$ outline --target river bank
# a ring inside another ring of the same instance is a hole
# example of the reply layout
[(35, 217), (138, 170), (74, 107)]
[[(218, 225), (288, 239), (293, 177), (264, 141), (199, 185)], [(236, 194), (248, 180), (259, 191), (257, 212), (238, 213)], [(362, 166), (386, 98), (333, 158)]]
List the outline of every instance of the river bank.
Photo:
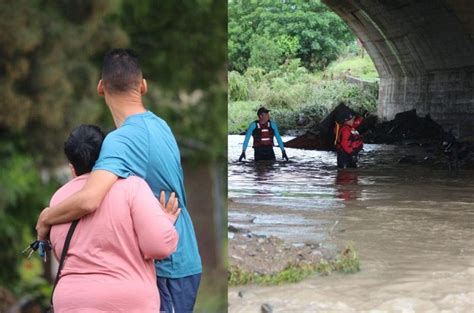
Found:
[[(237, 162), (244, 136), (229, 136), (229, 214), (229, 220), (235, 227), (248, 230), (253, 234), (277, 237), (291, 245), (308, 243), (335, 251), (351, 241), (360, 259), (360, 272), (349, 275), (334, 273), (327, 276), (313, 275), (300, 282), (275, 286), (250, 285), (229, 287), (229, 312), (261, 312), (264, 303), (275, 312), (471, 312), (474, 305), (474, 196), (474, 171), (469, 167), (461, 167), (458, 173), (448, 171), (446, 164), (425, 160), (426, 150), (418, 145), (367, 145), (357, 170), (337, 171), (335, 153), (328, 151), (286, 149), (291, 162), (277, 162), (260, 166), (251, 162)], [(293, 139), (285, 136), (284, 141)]]
[[(347, 273), (357, 272), (360, 268), (360, 264), (357, 254), (352, 246), (348, 245), (341, 250), (333, 246), (320, 242), (309, 242), (291, 243), (275, 236), (269, 236), (257, 233), (252, 233), (245, 225), (251, 224), (258, 218), (249, 214), (233, 214), (229, 219), (229, 246), (228, 250), (229, 270), (229, 285), (242, 285), (252, 283), (268, 284), (267, 285), (293, 282), (297, 282), (309, 276), (316, 274), (327, 275), (334, 271), (341, 271)], [(229, 207), (234, 213), (238, 210), (230, 200)], [(337, 223), (328, 231), (334, 231)]]

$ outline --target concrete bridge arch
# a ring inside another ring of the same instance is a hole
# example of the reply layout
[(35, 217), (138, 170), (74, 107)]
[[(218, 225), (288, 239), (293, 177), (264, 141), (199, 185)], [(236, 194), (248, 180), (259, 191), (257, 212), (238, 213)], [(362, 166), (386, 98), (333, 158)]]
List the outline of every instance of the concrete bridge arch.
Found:
[(384, 119), (392, 119), (396, 113), (415, 108), (420, 115), (430, 114), (432, 118), (447, 129), (452, 128), (461, 136), (474, 137), (474, 1), (470, 0), (322, 0), (345, 21), (360, 40), (373, 60), (380, 77), (378, 116)]

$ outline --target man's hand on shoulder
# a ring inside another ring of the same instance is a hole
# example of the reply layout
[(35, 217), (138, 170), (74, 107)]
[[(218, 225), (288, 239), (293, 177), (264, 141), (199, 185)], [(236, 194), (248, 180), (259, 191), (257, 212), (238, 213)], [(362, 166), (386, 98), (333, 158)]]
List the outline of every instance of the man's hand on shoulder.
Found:
[(181, 212), (181, 208), (178, 207), (178, 200), (174, 192), (171, 193), (167, 203), (166, 202), (165, 192), (161, 190), (160, 197), (160, 203), (163, 207), (164, 211), (172, 223), (175, 224)]
[(44, 220), (46, 219), (44, 218), (46, 213), (49, 209), (49, 207), (45, 207), (40, 214), (36, 225), (37, 237), (38, 240), (47, 240), (49, 237), (50, 230), (51, 226), (47, 225)]

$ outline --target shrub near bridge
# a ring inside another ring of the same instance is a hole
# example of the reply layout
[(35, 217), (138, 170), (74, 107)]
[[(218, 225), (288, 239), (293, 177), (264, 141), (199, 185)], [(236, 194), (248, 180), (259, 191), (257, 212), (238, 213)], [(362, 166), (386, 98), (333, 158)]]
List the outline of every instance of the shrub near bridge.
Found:
[[(276, 70), (268, 72), (259, 68), (250, 68), (243, 74), (234, 71), (229, 73), (229, 133), (233, 134), (243, 132), (251, 121), (256, 119), (255, 113), (259, 106), (265, 106), (272, 110), (272, 116), (278, 123), (282, 132), (298, 129), (306, 130), (312, 127), (329, 113), (339, 101), (349, 102), (351, 107), (358, 112), (368, 111), (372, 113), (376, 111), (377, 92), (378, 88), (376, 84), (368, 86), (351, 84), (342, 79), (323, 80), (316, 75), (308, 72), (305, 68), (301, 67), (298, 58), (287, 62)], [(297, 121), (302, 115), (306, 121), (303, 125), (298, 125)]]

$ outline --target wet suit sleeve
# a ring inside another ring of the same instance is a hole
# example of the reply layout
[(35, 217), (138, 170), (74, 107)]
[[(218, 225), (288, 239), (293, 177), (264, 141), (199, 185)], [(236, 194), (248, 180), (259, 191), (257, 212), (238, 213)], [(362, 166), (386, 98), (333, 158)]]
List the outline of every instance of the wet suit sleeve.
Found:
[(134, 177), (132, 181), (135, 189), (130, 198), (130, 210), (134, 228), (140, 249), (146, 259), (163, 259), (167, 257), (171, 254), (176, 251), (178, 240), (178, 235), (176, 230), (148, 185), (144, 180)]
[(245, 152), (247, 148), (250, 138), (252, 135), (252, 134), (256, 127), (256, 123), (254, 122), (252, 122), (249, 126), (246, 132), (245, 141), (244, 139), (243, 148), (243, 152)]
[(284, 144), (282, 140), (279, 132), (278, 127), (275, 121), (271, 121), (271, 125), (273, 130), (274, 130), (274, 134), (278, 144), (281, 150), (284, 151)]

